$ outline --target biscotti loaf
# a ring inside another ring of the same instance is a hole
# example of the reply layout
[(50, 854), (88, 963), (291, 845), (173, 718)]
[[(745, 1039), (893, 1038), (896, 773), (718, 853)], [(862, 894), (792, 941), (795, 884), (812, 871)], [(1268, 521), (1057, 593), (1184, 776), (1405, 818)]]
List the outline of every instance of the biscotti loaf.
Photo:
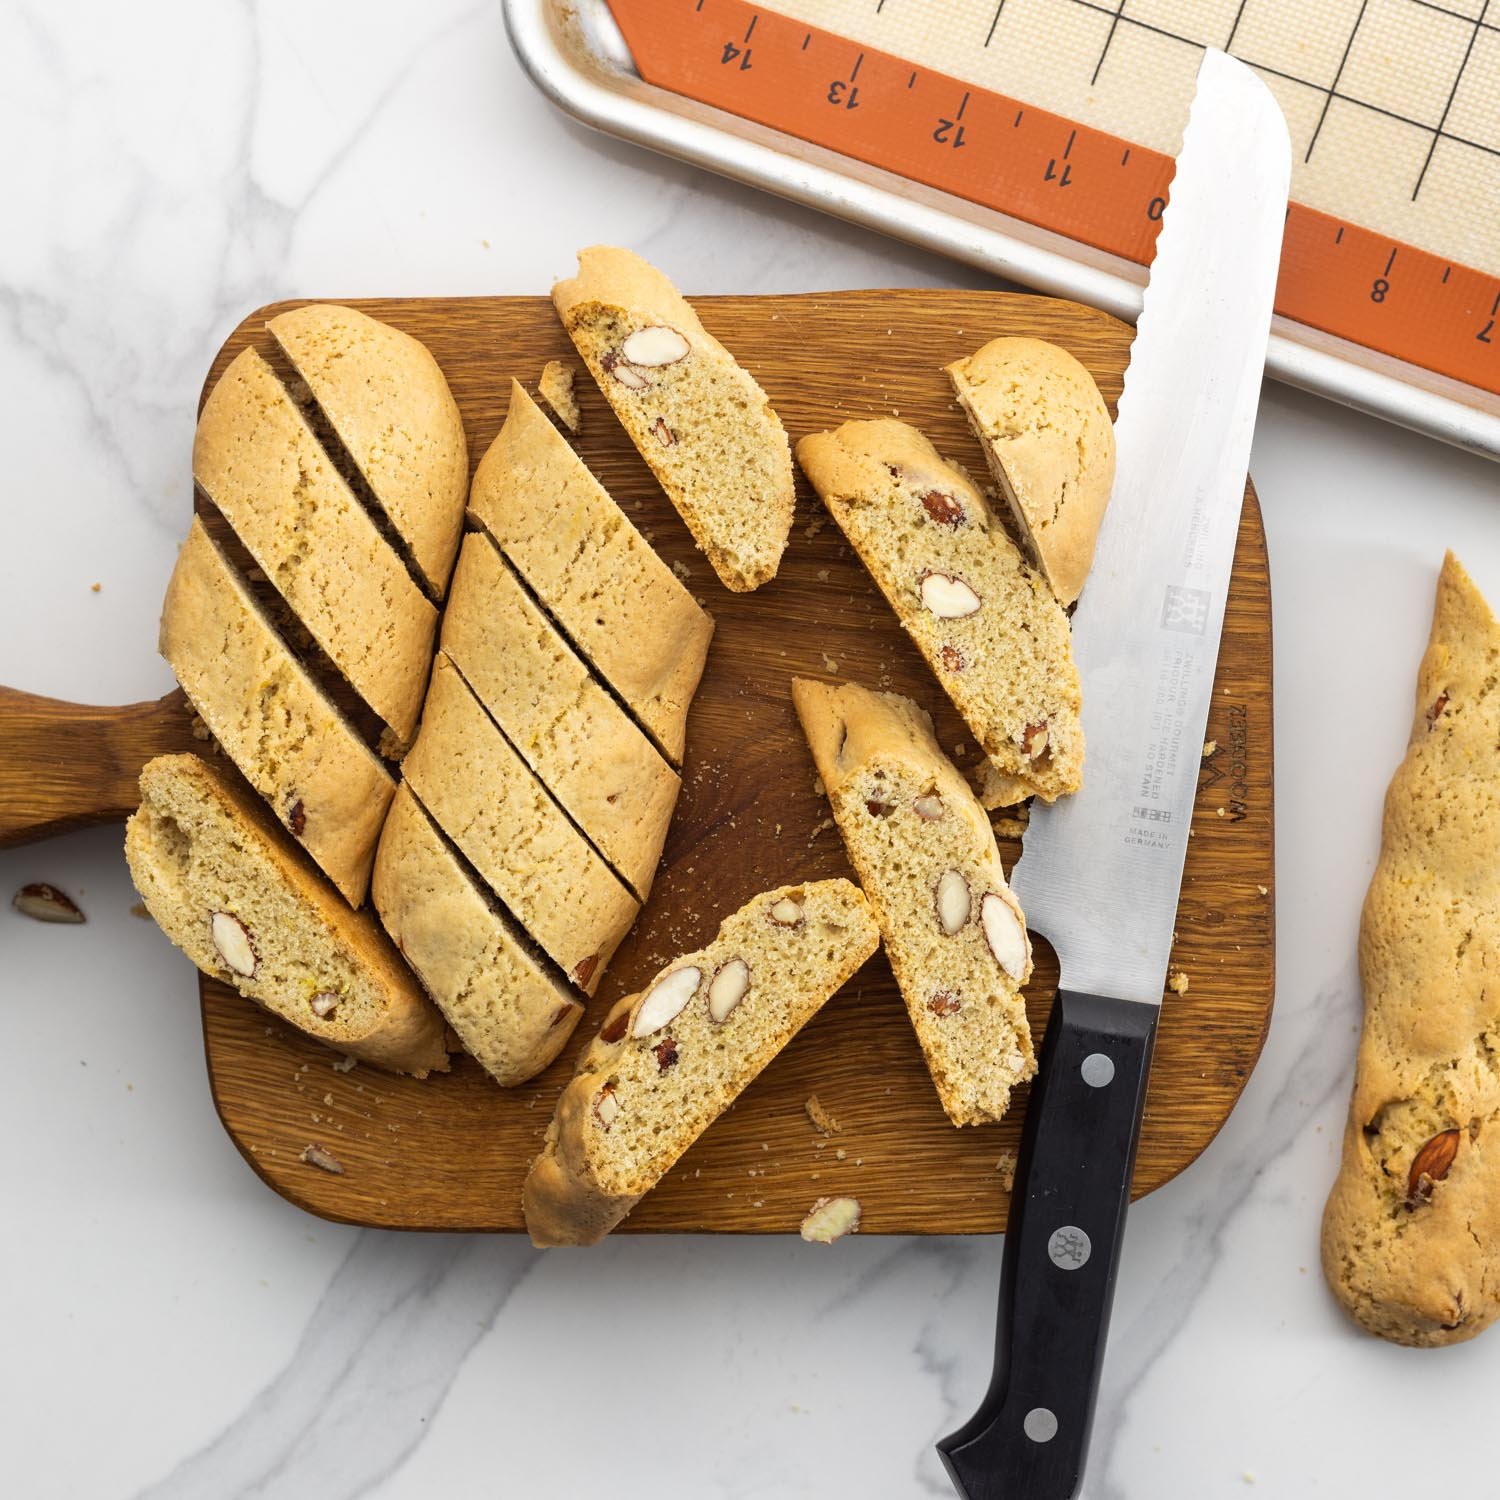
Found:
[(240, 771), (354, 907), (364, 900), (376, 843), (395, 786), (388, 771), (290, 651), (231, 565), (195, 518), (169, 581), (161, 618), (159, 648), (206, 727)]
[(193, 476), (292, 610), (353, 689), (403, 742), (409, 742), (419, 714), (436, 629), (436, 611), (331, 462), (300, 410), (266, 362), (251, 348), (234, 359), (208, 396), (195, 433)]
[(610, 1231), (876, 949), (880, 938), (864, 897), (848, 880), (831, 880), (768, 891), (725, 920), (712, 943), (669, 964), (640, 994), (619, 1001), (580, 1058), (576, 1075), (563, 1091), (541, 1152), (530, 1168), (524, 1188), (524, 1219), (538, 1246), (593, 1244)]
[(443, 374), (429, 350), (414, 337), (349, 307), (313, 303), (278, 315), (265, 324), (353, 461), (380, 508), (404, 544), (431, 597), (443, 598), (460, 538), (468, 486), (468, 450), (461, 415)]
[(633, 720), (597, 682), (529, 596), (486, 536), (473, 532), (464, 540), (442, 629), (442, 648), (509, 740), (573, 820), (643, 901), (649, 893), (679, 790), (679, 778)]
[(676, 767), (683, 761), (688, 710), (704, 668), (713, 622), (600, 485), (519, 384), (513, 381), (507, 420), (477, 469), (470, 497), (470, 514), (490, 535), (578, 651), (609, 684)]
[(466, 1050), (502, 1085), (516, 1085), (542, 1071), (562, 1049), (583, 1012), (581, 998), (537, 956), (506, 914), (484, 895), (406, 785), (399, 787), (382, 833), (371, 886), (371, 900), (391, 938), (419, 977)]
[(759, 385), (703, 326), (696, 313), (661, 272), (628, 250), (596, 245), (579, 252), (579, 275), (553, 286), (553, 300), (566, 329), (609, 403), (723, 583), (735, 592), (753, 590), (775, 576), (790, 530), (795, 502), (791, 457), (784, 428)]
[(1114, 432), (1103, 397), (1088, 370), (1069, 352), (1041, 339), (1010, 337), (993, 340), (974, 354), (946, 367), (955, 392), (981, 444), (997, 486), (1006, 499), (1029, 555), (1047, 578), (1060, 602), (1067, 607), (1077, 599), (1091, 566), (1099, 527), (1110, 497), (1115, 469)]
[(1500, 1071), (1495, 1064), (1500, 1008), (1495, 969), (1500, 950), (1500, 860), (1496, 859), (1495, 829), (1500, 810), (1500, 626), (1451, 552), (1439, 578), (1429, 644), (1421, 664), (1409, 745), (1386, 794), (1380, 857), (1364, 904), (1358, 956), (1365, 1011), (1340, 1172), (1326, 1207), (1322, 1238), (1322, 1267), (1337, 1299), (1362, 1327), (1394, 1342), (1417, 1346), (1445, 1345), (1472, 1338), (1500, 1315), (1500, 1163), (1488, 1158), (1500, 1149)]
[(438, 653), (418, 738), (403, 763), (403, 776), (428, 812), (550, 958), (586, 992), (592, 995), (613, 952), (635, 919), (640, 904), (554, 801), (482, 707), (446, 655)]
[(1033, 1075), (1035, 1064), (1021, 987), (1031, 972), (1031, 952), (1020, 907), (1007, 885), (990, 821), (963, 777), (939, 748), (928, 717), (912, 700), (850, 684), (832, 685), (796, 678), (791, 693), (838, 828), (881, 930), (883, 943), (944, 1110), (956, 1126), (1001, 1119), (1014, 1086)]
[(141, 771), (141, 805), (126, 825), (126, 855), (136, 887), (157, 926), (205, 973), (225, 983), (322, 1043), (370, 1064), (419, 1076), (449, 1067), (443, 1022), (370, 914), (353, 912), (310, 866), (256, 800), (196, 756), (172, 755), (155, 758)]
[(796, 447), (799, 462), (997, 770), (1020, 788), (1051, 801), (1081, 785), (1083, 750), (1079, 685), (1066, 614), (1041, 575), (1027, 565), (975, 487), (962, 472), (945, 463), (923, 435), (897, 420), (848, 422), (836, 431), (807, 436)]

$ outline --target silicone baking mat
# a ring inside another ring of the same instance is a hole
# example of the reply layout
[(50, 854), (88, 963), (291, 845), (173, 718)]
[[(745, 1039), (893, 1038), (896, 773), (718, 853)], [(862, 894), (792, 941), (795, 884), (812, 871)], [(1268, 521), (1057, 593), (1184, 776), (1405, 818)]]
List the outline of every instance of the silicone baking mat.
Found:
[(1277, 97), (1291, 129), (1296, 164), (1277, 310), (1294, 320), (1490, 392), (1500, 386), (1500, 0), (928, 0), (787, 0), (770, 10), (735, 0), (608, 0), (645, 80), (1136, 261), (1148, 263), (1203, 48), (1219, 46), (1255, 67)]

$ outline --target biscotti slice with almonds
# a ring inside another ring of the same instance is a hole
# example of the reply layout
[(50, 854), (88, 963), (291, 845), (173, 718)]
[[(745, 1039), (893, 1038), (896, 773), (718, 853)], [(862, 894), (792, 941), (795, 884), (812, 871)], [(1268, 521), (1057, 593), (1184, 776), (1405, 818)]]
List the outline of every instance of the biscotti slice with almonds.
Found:
[(228, 985), (313, 1038), (366, 1063), (419, 1076), (449, 1067), (443, 1022), (370, 914), (350, 910), (254, 798), (192, 754), (154, 758), (140, 773), (141, 806), (127, 823), (125, 849), (133, 880), (153, 920), (204, 973)]
[(1060, 602), (1069, 607), (1080, 595), (1092, 563), (1097, 535), (1111, 494), (1115, 469), (1115, 440), (1107, 406), (1089, 371), (1068, 351), (1038, 338), (999, 338), (946, 368), (956, 395), (983, 450), (997, 486), (1005, 498), (1030, 557), (1043, 572)]
[(680, 787), (679, 777), (632, 719), (597, 682), (515, 577), (488, 537), (472, 532), (464, 540), (442, 629), (442, 648), (507, 737), (559, 803), (643, 902), (649, 894)]
[(594, 1244), (613, 1228), (878, 947), (879, 935), (865, 897), (848, 880), (836, 879), (775, 889), (758, 896), (724, 921), (712, 943), (667, 965), (640, 994), (622, 999), (609, 1013), (597, 1037), (585, 1047), (525, 1182), (523, 1202), (527, 1228), (537, 1246)]
[(563, 324), (607, 400), (725, 586), (735, 591), (752, 591), (774, 577), (790, 531), (795, 503), (791, 455), (784, 428), (760, 386), (704, 327), (694, 310), (661, 272), (628, 250), (596, 245), (580, 252), (578, 276), (556, 283), (551, 295)]
[(469, 502), (470, 517), (490, 534), (517, 572), (580, 653), (623, 702), (675, 766), (682, 765), (688, 711), (705, 663), (714, 624), (519, 384), (513, 381), (507, 420), (476, 471)]
[(961, 471), (945, 462), (922, 433), (895, 419), (848, 422), (835, 431), (809, 435), (796, 446), (801, 466), (999, 773), (1049, 802), (1081, 785), (1084, 746), (1080, 714), (1081, 694), (1066, 615), (1043, 577), (1026, 563), (977, 489)]
[(363, 478), (380, 509), (404, 545), (431, 598), (442, 600), (460, 541), (468, 486), (468, 449), (461, 415), (442, 371), (426, 346), (402, 331), (345, 305), (311, 304), (278, 314), (265, 325)]
[(355, 908), (364, 901), (379, 832), (395, 788), (388, 770), (291, 652), (245, 584), (196, 518), (170, 578), (161, 616), (159, 648), (209, 732), (280, 820)]
[(418, 738), (402, 764), (403, 776), (425, 808), (530, 935), (569, 978), (592, 995), (607, 963), (638, 913), (640, 903), (564, 813), (483, 708), (446, 654), (438, 653)]
[(1468, 1340), (1500, 1316), (1500, 1128), (1500, 990), (1495, 977), (1500, 950), (1500, 873), (1495, 831), (1500, 813), (1500, 624), (1451, 552), (1440, 573), (1429, 643), (1420, 666), (1408, 748), (1386, 794), (1380, 854), (1363, 909), (1358, 950), (1364, 1017), (1340, 1171), (1324, 1210), (1321, 1264), (1337, 1300), (1364, 1329), (1402, 1345), (1437, 1346)]
[(963, 777), (938, 747), (928, 715), (907, 697), (794, 678), (792, 697), (840, 833), (880, 927), (883, 943), (944, 1110), (956, 1126), (1000, 1120), (1009, 1104), (1013, 1087), (1033, 1075), (1035, 1063), (1022, 990), (1031, 970), (1031, 952), (1021, 908), (1008, 888), (990, 821)]
[(253, 349), (246, 349), (230, 364), (207, 398), (195, 432), (193, 477), (296, 616), (355, 691), (403, 743), (410, 741), (419, 714), (436, 631), (437, 612), (335, 467), (299, 408), (265, 360)]
[(372, 878), (371, 899), (383, 925), (467, 1051), (501, 1085), (512, 1087), (540, 1073), (561, 1051), (583, 1013), (582, 999), (532, 949), (507, 915), (481, 891), (407, 785), (399, 787), (383, 830)]

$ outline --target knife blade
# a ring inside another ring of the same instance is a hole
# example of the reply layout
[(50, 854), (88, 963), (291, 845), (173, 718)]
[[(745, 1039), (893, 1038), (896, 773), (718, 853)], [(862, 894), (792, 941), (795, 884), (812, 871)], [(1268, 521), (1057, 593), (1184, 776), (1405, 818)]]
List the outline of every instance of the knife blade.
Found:
[(1200, 69), (1118, 407), (1116, 477), (1088, 582), (1075, 614), (1073, 647), (1082, 687), (1087, 759), (1083, 789), (1064, 802), (1034, 807), (1012, 883), (1032, 927), (1053, 942), (1061, 975), (1025, 1120), (1004, 1250), (996, 1370), (976, 1417), (937, 1446), (955, 1486), (971, 1500), (1068, 1500), (1081, 1483), (1156, 1024), (1163, 991), (1267, 345), (1290, 175), (1290, 144), (1284, 118), (1269, 91), (1247, 66), (1210, 48)]

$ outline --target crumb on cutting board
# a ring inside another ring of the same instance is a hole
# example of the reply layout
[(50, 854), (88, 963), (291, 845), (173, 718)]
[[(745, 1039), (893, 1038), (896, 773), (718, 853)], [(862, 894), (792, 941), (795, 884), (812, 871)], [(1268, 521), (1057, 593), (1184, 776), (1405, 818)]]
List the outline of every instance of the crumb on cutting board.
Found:
[(808, 1096), (804, 1107), (811, 1123), (822, 1135), (827, 1136), (839, 1133), (841, 1129), (840, 1124), (815, 1093)]

